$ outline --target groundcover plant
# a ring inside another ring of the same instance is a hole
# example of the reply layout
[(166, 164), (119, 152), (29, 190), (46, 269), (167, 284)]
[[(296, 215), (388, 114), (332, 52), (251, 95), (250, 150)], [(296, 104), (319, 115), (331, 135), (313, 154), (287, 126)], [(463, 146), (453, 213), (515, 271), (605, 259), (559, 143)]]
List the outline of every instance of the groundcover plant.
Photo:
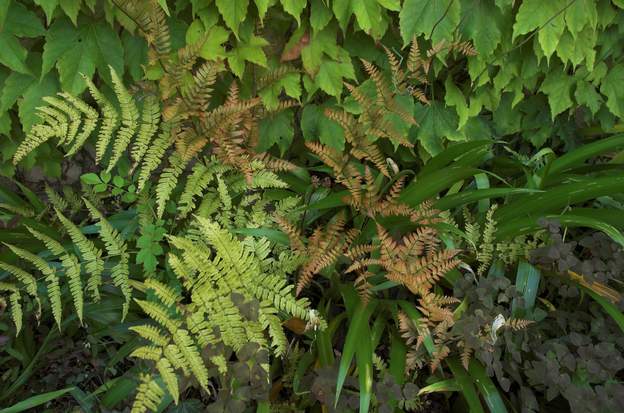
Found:
[(2, 0), (0, 8), (0, 413), (19, 412), (493, 412), (624, 412), (624, 124), (624, 1), (612, 0)]

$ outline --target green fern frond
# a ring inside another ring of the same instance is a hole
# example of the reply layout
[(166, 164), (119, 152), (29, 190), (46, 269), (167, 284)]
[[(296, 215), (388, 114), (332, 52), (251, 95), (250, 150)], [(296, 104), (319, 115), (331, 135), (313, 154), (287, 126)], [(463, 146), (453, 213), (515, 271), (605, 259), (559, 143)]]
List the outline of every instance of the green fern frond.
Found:
[(44, 275), (44, 279), (47, 285), (48, 295), (53, 315), (59, 329), (60, 331), (60, 327), (62, 315), (61, 292), (58, 278), (54, 269), (42, 258), (28, 251), (10, 244), (4, 243), (14, 254), (32, 264)]
[(149, 411), (157, 411), (160, 404), (165, 394), (161, 386), (149, 375), (143, 373), (140, 377), (140, 383), (137, 390), (137, 394), (131, 409), (131, 413), (145, 413)]
[(111, 157), (106, 172), (110, 172), (121, 157), (130, 143), (137, 130), (138, 125), (139, 113), (133, 98), (112, 66), (109, 66), (113, 87), (120, 104), (121, 114), (121, 126), (116, 135), (112, 150)]
[(165, 122), (161, 124), (161, 132), (153, 141), (149, 147), (142, 161), (137, 184), (138, 191), (141, 191), (146, 183), (150, 178), (152, 173), (160, 164), (164, 156), (167, 149), (171, 146), (175, 139), (174, 129), (174, 124), (170, 122)]
[(44, 234), (26, 226), (28, 230), (36, 239), (40, 240), (53, 255), (61, 259), (61, 262), (68, 280), (68, 284), (72, 298), (73, 303), (80, 321), (82, 324), (83, 309), (84, 305), (83, 288), (82, 281), (80, 276), (81, 270), (78, 260), (73, 254), (69, 254), (59, 242)]
[(72, 139), (68, 139), (66, 143), (69, 145), (73, 139), (73, 145), (67, 152), (66, 156), (72, 156), (77, 150), (83, 146), (85, 142), (97, 126), (98, 119), (98, 115), (97, 111), (80, 99), (70, 94), (64, 92), (59, 94), (64, 99), (70, 103), (85, 115), (82, 130), (79, 134)]
[(160, 106), (155, 96), (146, 96), (146, 98), (143, 105), (139, 128), (131, 153), (135, 166), (139, 164), (147, 151), (153, 137), (157, 133), (161, 115)]
[(209, 375), (195, 343), (187, 331), (183, 329), (179, 329), (173, 333), (172, 337), (175, 344), (180, 351), (189, 366), (193, 374), (203, 388), (208, 392), (208, 383)]
[(148, 316), (161, 325), (167, 329), (171, 333), (175, 332), (178, 328), (180, 324), (180, 320), (172, 319), (170, 316), (167, 309), (160, 304), (155, 302), (143, 300), (135, 299), (135, 301)]
[(97, 88), (88, 76), (82, 76), (86, 83), (90, 93), (97, 103), (102, 113), (103, 117), (96, 143), (96, 162), (100, 163), (103, 159), (114, 132), (119, 123), (119, 117), (115, 108)]
[(179, 296), (178, 295), (173, 288), (156, 280), (157, 279), (150, 278), (144, 283), (147, 288), (153, 290), (155, 294), (161, 302), (167, 306), (171, 306), (179, 300)]
[(119, 257), (119, 261), (111, 270), (111, 277), (115, 286), (120, 289), (124, 297), (124, 302), (122, 310), (122, 321), (127, 314), (131, 297), (131, 289), (129, 281), (129, 254), (127, 251), (127, 246), (120, 233), (116, 230), (112, 226), (99, 210), (94, 207), (87, 199), (82, 198), (93, 219), (98, 221), (100, 235), (105, 244), (106, 249), (109, 256), (115, 256)]
[(55, 129), (48, 125), (44, 124), (38, 124), (33, 126), (17, 149), (13, 157), (13, 164), (15, 165), (18, 163), (36, 148), (50, 139), (57, 135)]
[(178, 404), (179, 400), (179, 386), (177, 376), (175, 372), (172, 367), (171, 363), (165, 358), (161, 358), (156, 362), (156, 367), (167, 389), (173, 398), (176, 405)]
[(153, 343), (158, 346), (163, 347), (169, 343), (169, 339), (163, 335), (163, 332), (157, 327), (150, 325), (140, 325), (138, 326), (133, 326), (129, 327), (129, 330), (133, 331), (143, 338)]
[(16, 330), (16, 337), (20, 332), (22, 327), (23, 317), (23, 312), (22, 307), (20, 301), (21, 297), (18, 291), (14, 291), (9, 294), (10, 311), (11, 319), (13, 320)]
[(156, 187), (156, 201), (157, 209), (156, 213), (158, 218), (160, 219), (164, 212), (166, 204), (177, 184), (180, 176), (184, 170), (189, 160), (185, 160), (176, 152), (174, 152), (169, 159), (169, 166), (164, 169), (161, 175), (158, 183)]
[(146, 346), (141, 346), (132, 351), (129, 356), (131, 357), (138, 358), (144, 360), (157, 361), (162, 358), (162, 352), (161, 348), (153, 345)]
[(77, 248), (85, 265), (85, 267), (88, 277), (86, 288), (97, 303), (100, 299), (99, 289), (102, 283), (102, 274), (104, 267), (104, 262), (101, 257), (102, 251), (96, 247), (94, 243), (90, 240), (81, 232), (79, 228), (63, 215), (59, 210), (55, 208), (57, 216), (70, 237), (73, 243)]

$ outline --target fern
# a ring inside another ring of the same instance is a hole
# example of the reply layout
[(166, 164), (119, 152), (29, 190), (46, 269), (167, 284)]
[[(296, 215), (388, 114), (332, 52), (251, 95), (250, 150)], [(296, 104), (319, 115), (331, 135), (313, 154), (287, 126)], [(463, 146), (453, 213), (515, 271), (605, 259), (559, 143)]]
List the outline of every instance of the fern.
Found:
[(73, 303), (78, 317), (82, 324), (83, 310), (84, 306), (83, 287), (81, 277), (81, 269), (77, 257), (72, 254), (69, 254), (59, 242), (50, 237), (27, 226), (29, 232), (37, 239), (44, 243), (47, 249), (55, 256), (60, 258), (66, 276), (68, 280), (68, 285), (72, 298)]
[(111, 270), (111, 275), (114, 285), (120, 289), (124, 297), (124, 302), (122, 312), (122, 321), (127, 314), (131, 297), (131, 290), (129, 282), (129, 254), (127, 251), (127, 246), (120, 233), (112, 227), (112, 226), (100, 212), (87, 200), (83, 199), (93, 219), (97, 220), (100, 230), (100, 234), (105, 244), (109, 256), (119, 257), (119, 261)]
[(28, 251), (10, 244), (4, 243), (14, 254), (35, 266), (44, 276), (47, 287), (48, 296), (53, 316), (60, 331), (62, 314), (61, 292), (59, 281), (55, 270), (42, 258)]

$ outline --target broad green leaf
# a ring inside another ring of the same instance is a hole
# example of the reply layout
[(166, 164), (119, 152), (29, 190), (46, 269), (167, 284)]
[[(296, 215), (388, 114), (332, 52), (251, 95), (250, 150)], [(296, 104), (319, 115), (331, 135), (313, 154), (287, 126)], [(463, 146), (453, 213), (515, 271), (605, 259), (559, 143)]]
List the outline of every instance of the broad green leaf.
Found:
[(460, 390), (465, 399), (468, 404), (470, 413), (486, 413), (479, 399), (479, 397), (472, 380), (468, 373), (456, 358), (447, 358), (446, 363), (449, 367)]
[(302, 24), (301, 23), (300, 18), (302, 12), (306, 6), (308, 0), (279, 0), (282, 6), (286, 12), (294, 17), (298, 25)]
[(399, 26), (404, 45), (408, 44), (412, 40), (413, 36), (423, 35), (427, 39), (432, 39), (433, 43), (437, 43), (442, 40), (449, 40), (453, 38), (453, 33), (457, 27), (460, 21), (460, 12), (461, 6), (459, 1), (451, 0), (405, 0), (399, 16)]
[(331, 2), (334, 15), (339, 24), (340, 27), (343, 32), (345, 31), (350, 19), (352, 12), (352, 8), (351, 4), (352, 0), (335, 0)]
[(624, 64), (620, 63), (612, 66), (607, 75), (603, 80), (600, 87), (600, 92), (608, 98), (606, 104), (611, 113), (617, 116), (624, 116), (624, 90), (622, 86), (624, 83)]
[(476, 104), (469, 107), (466, 102), (466, 98), (462, 92), (452, 81), (451, 77), (448, 77), (445, 82), (445, 88), (446, 92), (445, 97), (445, 102), (448, 106), (455, 107), (458, 116), (457, 129), (463, 128), (471, 117), (477, 116), (481, 110), (481, 104)]
[(99, 75), (102, 78), (110, 85), (112, 81), (110, 77), (110, 67), (111, 65), (118, 75), (122, 76), (124, 72), (124, 53), (121, 41), (115, 30), (110, 26), (101, 21), (90, 27), (90, 35), (97, 51), (96, 56), (96, 64)]
[(245, 68), (245, 61), (251, 62), (266, 68), (267, 61), (265, 53), (262, 48), (268, 45), (268, 43), (264, 38), (252, 35), (248, 42), (238, 42), (236, 47), (228, 54), (228, 62), (234, 74), (240, 78), (243, 76)]
[(283, 155), (291, 143), (294, 135), (293, 118), (293, 114), (291, 110), (284, 110), (266, 117), (261, 120), (259, 128), (259, 141), (257, 149), (259, 152), (263, 152), (269, 149), (275, 144), (277, 145)]
[[(490, 148), (493, 143), (491, 140), (480, 140), (471, 142), (457, 143), (451, 145), (441, 153), (432, 158), (423, 166), (419, 172), (419, 177), (429, 174), (445, 167), (453, 162), (457, 166), (457, 162), (460, 162), (473, 154), (486, 154), (490, 152)], [(462, 162), (462, 166), (475, 166), (481, 163), (482, 157), (479, 157), (479, 161), (473, 164), (466, 164)]]
[(338, 401), (352, 360), (355, 354), (359, 349), (361, 339), (365, 336), (366, 329), (370, 332), (369, 323), (369, 319), (376, 306), (376, 300), (366, 305), (360, 302), (354, 311), (350, 322), (341, 356), (336, 385), (336, 402)]
[(128, 72), (134, 81), (138, 81), (142, 79), (144, 75), (143, 65), (147, 58), (147, 53), (148, 49), (146, 41), (141, 37), (137, 35), (132, 35), (127, 30), (122, 33), (121, 39), (124, 49), (124, 61)]
[(463, 32), (472, 40), (476, 50), (482, 56), (488, 56), (497, 48), (501, 41), (502, 35), (499, 25), (501, 22), (501, 14), (491, 0), (482, 0), (475, 2), (471, 0), (463, 0), (461, 3), (464, 11), (463, 22), (460, 26)]
[(403, 384), (405, 381), (406, 358), (407, 350), (404, 340), (395, 333), (391, 334), (390, 356), (389, 354), (389, 366), (388, 370), (398, 384)]
[(1, 91), (0, 100), (0, 112), (8, 111), (14, 104), (17, 100), (31, 84), (37, 80), (33, 76), (16, 72), (13, 72), (5, 79), (4, 86)]
[(549, 58), (555, 50), (562, 34), (565, 28), (564, 12), (567, 5), (567, 0), (553, 0), (545, 2), (541, 0), (524, 0), (519, 7), (515, 22), (513, 26), (513, 40), (520, 35), (526, 34), (534, 30), (539, 29), (538, 36), (539, 43), (546, 57)]
[(549, 105), (551, 109), (551, 117), (553, 121), (556, 116), (572, 106), (572, 101), (570, 95), (572, 86), (574, 82), (573, 78), (562, 71), (552, 71), (548, 73), (540, 88), (548, 97)]
[(373, 359), (374, 345), (372, 342), (372, 338), (371, 329), (368, 323), (363, 323), (361, 334), (357, 339), (356, 362), (358, 370), (358, 379), (360, 388), (359, 395), (359, 412), (367, 413), (369, 409), (372, 394), (373, 382)]
[(249, 3), (249, 0), (216, 0), (216, 5), (226, 24), (233, 32), (238, 39), (239, 34), (238, 30), (241, 23), (245, 20)]
[(75, 43), (72, 48), (63, 54), (59, 59), (57, 63), (57, 67), (62, 89), (72, 94), (78, 95), (87, 87), (81, 74), (92, 77), (95, 72), (97, 56), (96, 45), (90, 36)]
[(596, 57), (596, 53), (595, 49), (597, 37), (597, 32), (588, 27), (578, 34), (576, 38), (574, 37), (566, 31), (561, 37), (556, 51), (558, 55), (564, 63), (570, 62), (575, 67), (584, 62), (588, 70), (593, 70)]
[(54, 95), (58, 90), (58, 83), (55, 75), (49, 74), (40, 81), (36, 83), (32, 83), (24, 93), (23, 97), (18, 103), (20, 122), (21, 120), (23, 131), (29, 131), (33, 124), (37, 123), (40, 119), (36, 115), (36, 108), (44, 104), (42, 98), (48, 96)]
[(39, 17), (25, 6), (19, 2), (15, 1), (7, 1), (10, 5), (6, 17), (3, 30), (20, 38), (25, 37), (34, 37), (43, 36), (45, 33), (45, 29)]
[(57, 18), (48, 29), (43, 47), (41, 77), (45, 76), (54, 66), (59, 58), (65, 53), (74, 47), (79, 37), (79, 33), (67, 18)]
[(576, 149), (566, 153), (551, 162), (551, 164), (547, 167), (545, 176), (551, 176), (571, 168), (580, 166), (587, 160), (591, 158), (602, 154), (617, 148), (624, 146), (624, 134), (619, 134), (614, 136), (596, 141), (582, 146)]
[(342, 151), (344, 148), (345, 139), (343, 130), (338, 123), (326, 117), (323, 112), (323, 108), (313, 104), (308, 104), (304, 106), (301, 117), (301, 129), (305, 140), (310, 141), (314, 141), (318, 139), (323, 144)]
[(534, 192), (541, 192), (540, 190), (521, 188), (492, 188), (488, 189), (465, 190), (456, 194), (444, 196), (434, 203), (435, 208), (442, 210), (448, 210), (452, 209), (485, 199), (489, 199)]
[(521, 261), (518, 265), (516, 276), (515, 284), (517, 291), (524, 297), (524, 308), (522, 309), (518, 308), (516, 300), (512, 303), (512, 310), (513, 316), (520, 318), (527, 316), (519, 310), (526, 310), (531, 311), (535, 304), (536, 297), (538, 292), (541, 275), (540, 271), (526, 261)]
[(73, 0), (58, 0), (60, 6), (63, 11), (70, 19), (74, 25), (77, 25), (77, 20), (78, 14), (80, 10), (81, 5), (81, 1)]
[(324, 29), (331, 20), (333, 16), (332, 11), (328, 8), (323, 0), (311, 0), (310, 13), (310, 24), (312, 28), (315, 33), (320, 31)]
[(516, 236), (534, 232), (540, 229), (539, 218), (543, 218), (555, 220), (568, 227), (583, 227), (595, 229), (604, 233), (617, 243), (624, 246), (624, 235), (614, 226), (606, 222), (601, 218), (599, 209), (595, 209), (593, 216), (587, 212), (581, 215), (574, 215), (575, 209), (573, 209), (569, 212), (562, 215), (548, 214), (536, 214), (532, 216), (515, 219), (506, 221), (499, 226), (496, 236), (499, 240), (512, 238)]
[(322, 63), (315, 79), (320, 88), (325, 92), (330, 95), (338, 97), (341, 93), (343, 88), (343, 79), (355, 79), (355, 73), (351, 62), (340, 62), (329, 60)]
[(1, 3), (0, 4), (0, 31), (4, 31), (4, 26), (8, 12), (11, 2), (9, 1), (5, 1)]
[(400, 0), (377, 0), (378, 3), (383, 7), (389, 10), (396, 11), (400, 11), (401, 9), (401, 4)]
[(592, 29), (596, 28), (598, 20), (598, 14), (595, 0), (576, 0), (570, 3), (565, 11), (565, 19), (567, 28), (574, 38), (580, 32), (587, 26)]
[(354, 14), (355, 14), (358, 25), (367, 33), (371, 34), (374, 28), (378, 26), (381, 22), (381, 10), (376, 0), (355, 0), (351, 2), (351, 6)]
[(433, 383), (422, 388), (418, 392), (419, 395), (422, 395), (439, 392), (456, 392), (461, 391), (461, 387), (458, 382), (455, 378), (451, 379), (441, 380), (440, 381)]
[(433, 102), (429, 105), (423, 105), (417, 106), (416, 113), (416, 118), (419, 123), (417, 130), (417, 138), (428, 153), (435, 156), (443, 150), (444, 139), (456, 141), (464, 139), (461, 133), (457, 131), (458, 121), (456, 114), (450, 109), (439, 102)]
[(557, 212), (567, 206), (587, 201), (605, 195), (624, 192), (624, 176), (614, 176), (612, 177), (578, 178), (572, 182), (560, 185), (542, 193), (523, 195), (519, 196), (512, 202), (498, 209), (495, 214), (495, 219), (499, 222), (504, 222), (518, 217), (527, 216), (538, 213), (545, 214)]
[(611, 316), (618, 325), (620, 329), (624, 332), (624, 314), (620, 311), (619, 311), (618, 307), (611, 303), (603, 297), (598, 294), (590, 289), (586, 287), (578, 285), (582, 288), (583, 292), (584, 291), (594, 299), (597, 303), (601, 305), (607, 314)]
[(480, 170), (470, 167), (452, 166), (431, 173), (425, 176), (416, 178), (405, 188), (400, 197), (400, 200), (414, 206), (418, 205), (425, 200), (434, 198), (440, 191), (447, 189), (457, 182), (481, 172)]
[(25, 63), (28, 52), (21, 44), (15, 36), (5, 31), (1, 31), (0, 34), (0, 58), (0, 64), (7, 66), (10, 69), (17, 72), (27, 74), (32, 74), (31, 70), (27, 67)]
[(52, 22), (52, 18), (56, 9), (58, 5), (58, 0), (34, 0), (34, 3), (38, 5), (38, 6), (42, 8), (46, 16), (46, 20), (48, 25)]
[(507, 410), (498, 389), (491, 379), (486, 373), (485, 369), (478, 360), (472, 359), (470, 362), (468, 372), (473, 379), (477, 388), (481, 394), (487, 405), (490, 412), (493, 413), (507, 413)]
[(40, 394), (32, 396), (13, 405), (4, 409), (0, 410), (0, 413), (17, 413), (26, 411), (42, 405), (47, 403), (64, 395), (68, 393), (74, 389), (73, 387), (63, 389), (54, 391)]
[(269, 7), (273, 0), (253, 0), (256, 5), (261, 22), (262, 21), (266, 15), (267, 12)]
[(574, 94), (577, 104), (584, 105), (591, 110), (592, 115), (595, 115), (601, 107), (603, 102), (602, 96), (598, 93), (593, 85), (589, 82), (580, 80), (576, 82), (576, 89)]

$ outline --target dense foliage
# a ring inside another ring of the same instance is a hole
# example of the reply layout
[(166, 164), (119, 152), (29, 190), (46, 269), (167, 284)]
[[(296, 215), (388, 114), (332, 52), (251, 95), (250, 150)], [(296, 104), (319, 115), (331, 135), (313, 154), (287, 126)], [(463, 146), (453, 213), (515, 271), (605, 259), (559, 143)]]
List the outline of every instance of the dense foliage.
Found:
[(621, 294), (624, 235), (623, 117), (624, 113), (624, 3), (620, 0), (137, 0), (8, 0), (0, 3), (0, 344), (0, 411), (169, 412), (449, 412), (618, 412), (624, 410), (624, 306)]

